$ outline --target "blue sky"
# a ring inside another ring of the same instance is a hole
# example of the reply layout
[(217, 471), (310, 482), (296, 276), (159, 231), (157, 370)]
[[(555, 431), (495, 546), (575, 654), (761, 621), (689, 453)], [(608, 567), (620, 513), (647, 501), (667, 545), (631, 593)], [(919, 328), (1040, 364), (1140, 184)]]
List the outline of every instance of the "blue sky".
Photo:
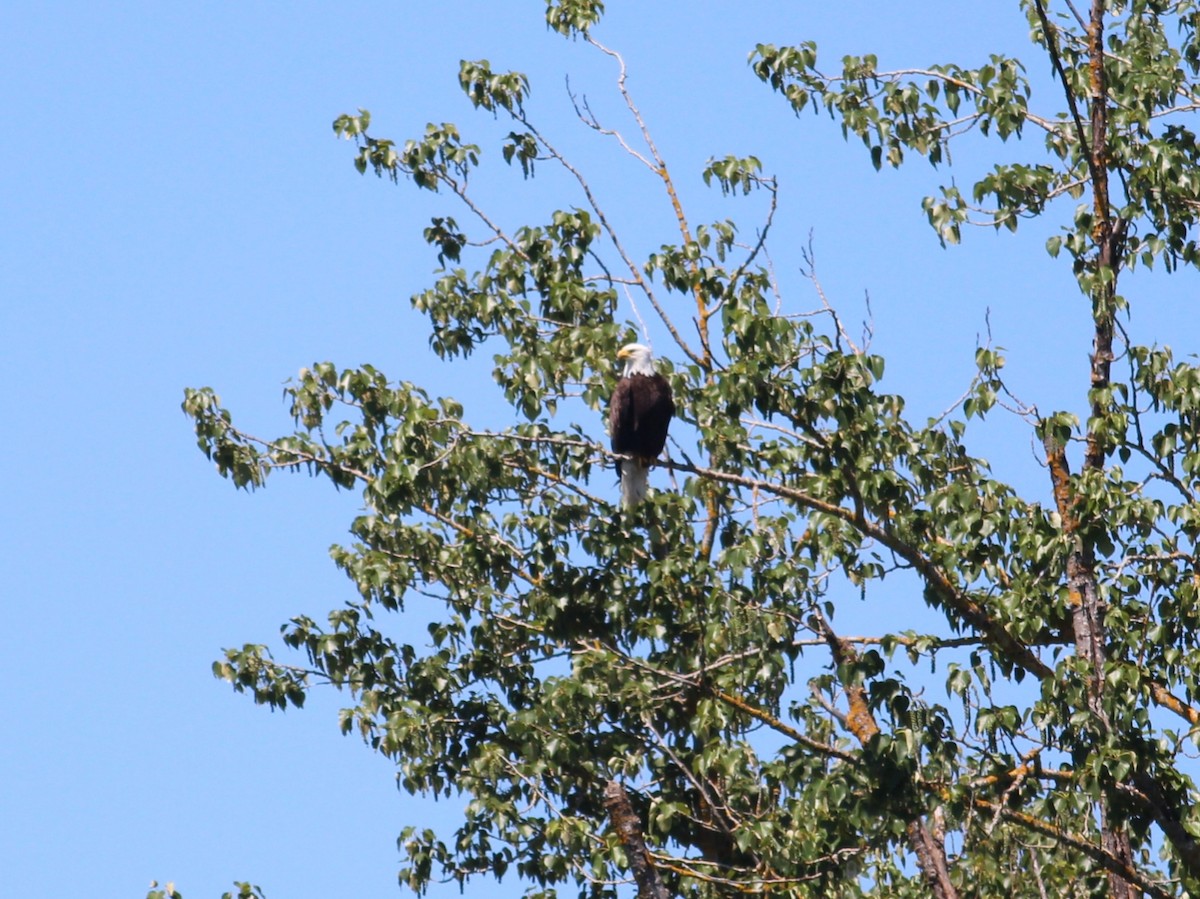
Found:
[[(142, 897), (151, 878), (173, 879), (188, 899), (217, 896), (236, 878), (258, 882), (272, 898), (396, 894), (396, 836), (405, 823), (451, 823), (462, 803), (425, 804), (395, 791), (391, 766), (336, 730), (337, 696), (317, 694), (305, 711), (271, 715), (212, 678), (208, 667), (226, 645), (277, 641), (278, 626), (294, 614), (321, 615), (354, 593), (326, 556), (356, 511), (354, 498), (301, 478), (278, 478), (254, 496), (233, 491), (199, 453), (179, 406), (184, 386), (213, 385), (246, 429), (271, 436), (288, 428), (280, 385), (301, 367), (326, 358), (344, 366), (368, 363), (485, 411), (491, 402), (485, 367), (441, 364), (428, 353), (423, 322), (407, 305), (437, 263), (419, 239), (429, 215), (453, 210), (448, 201), (358, 175), (329, 125), (338, 114), (369, 107), (380, 136), (415, 137), (428, 121), (454, 121), (481, 144), (504, 125), (472, 111), (456, 86), (458, 59), (484, 57), (532, 77), (532, 113), (594, 179), (640, 253), (675, 238), (646, 174), (573, 120), (563, 78), (618, 122), (608, 61), (544, 29), (541, 3), (446, 2), (438, 4), (8, 3), (0, 13), (7, 46), (0, 67), (9, 116), (0, 141), (0, 336), (7, 438), (2, 443), (2, 601), (9, 636), (0, 657), (0, 710), (8, 732), (0, 744), (0, 807), (8, 837), (0, 843), (0, 868), (11, 896), (70, 890), (95, 897)], [(1087, 321), (1067, 268), (1040, 255), (1046, 225), (1018, 234), (969, 233), (965, 246), (945, 252), (925, 224), (919, 199), (951, 176), (921, 163), (879, 174), (827, 117), (796, 117), (749, 73), (745, 57), (755, 44), (815, 40), (830, 63), (845, 53), (877, 52), (884, 68), (981, 61), (988, 52), (1026, 53), (1025, 24), (1014, 3), (975, 4), (967, 22), (959, 3), (614, 3), (596, 36), (625, 55), (635, 96), (697, 219), (736, 216), (752, 229), (760, 207), (704, 190), (698, 174), (708, 156), (755, 153), (781, 180), (781, 213), (772, 252), (791, 304), (810, 309), (815, 301), (798, 271), (798, 248), (813, 231), (824, 288), (852, 322), (864, 316), (863, 292), (871, 294), (877, 350), (890, 357), (886, 384), (922, 412), (940, 413), (965, 386), (987, 310), (1018, 392), (1044, 409), (1079, 406), (1086, 377)], [(1195, 277), (1134, 281), (1135, 335), (1194, 351), (1195, 325), (1179, 323)], [(479, 194), (508, 224), (534, 220), (551, 207), (579, 202), (548, 174), (527, 190), (492, 149)], [(1042, 491), (1024, 432), (1001, 429), (983, 444), (1000, 472)], [(986, 159), (1027, 158), (1032, 148), (988, 147)], [(1030, 77), (1045, 82), (1046, 65), (1031, 56)], [(968, 143), (959, 179), (975, 172)]]

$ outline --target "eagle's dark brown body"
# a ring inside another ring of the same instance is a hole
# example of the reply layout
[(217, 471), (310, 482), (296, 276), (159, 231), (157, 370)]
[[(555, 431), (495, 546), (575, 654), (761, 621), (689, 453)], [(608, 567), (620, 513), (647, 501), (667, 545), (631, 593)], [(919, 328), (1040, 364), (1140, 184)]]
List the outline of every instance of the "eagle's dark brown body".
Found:
[(631, 455), (648, 460), (655, 460), (664, 448), (670, 420), (675, 410), (670, 388), (663, 376), (656, 373), (651, 375), (633, 374), (623, 377), (617, 386), (612, 398), (609, 417), (613, 452)]

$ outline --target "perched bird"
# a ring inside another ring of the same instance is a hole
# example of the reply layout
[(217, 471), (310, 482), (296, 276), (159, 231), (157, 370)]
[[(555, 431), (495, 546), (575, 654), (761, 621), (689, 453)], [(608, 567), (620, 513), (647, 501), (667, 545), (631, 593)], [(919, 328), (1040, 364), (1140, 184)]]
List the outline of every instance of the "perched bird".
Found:
[(675, 411), (670, 386), (664, 377), (656, 372), (651, 349), (639, 344), (629, 344), (618, 350), (617, 359), (625, 363), (623, 374), (611, 398), (609, 417), (612, 452), (632, 457), (618, 461), (622, 501), (624, 508), (632, 508), (644, 499), (647, 493), (649, 467), (664, 448), (670, 421)]

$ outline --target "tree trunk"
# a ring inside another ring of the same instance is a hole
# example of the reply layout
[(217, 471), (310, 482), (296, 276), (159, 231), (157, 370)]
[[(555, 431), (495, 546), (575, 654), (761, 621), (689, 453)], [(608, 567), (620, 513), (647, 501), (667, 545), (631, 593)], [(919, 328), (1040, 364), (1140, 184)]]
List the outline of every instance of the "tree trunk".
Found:
[(617, 780), (610, 780), (605, 787), (603, 803), (611, 822), (629, 859), (631, 869), (638, 887), (638, 899), (669, 899), (669, 895), (661, 881), (645, 844), (640, 820), (634, 811), (624, 787)]

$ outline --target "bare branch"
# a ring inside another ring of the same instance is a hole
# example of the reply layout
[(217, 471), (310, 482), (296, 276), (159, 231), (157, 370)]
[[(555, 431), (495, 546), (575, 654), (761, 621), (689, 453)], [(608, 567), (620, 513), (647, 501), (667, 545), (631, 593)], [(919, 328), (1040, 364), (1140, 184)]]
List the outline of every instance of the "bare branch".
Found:
[(624, 788), (617, 780), (609, 780), (604, 791), (604, 805), (612, 825), (625, 849), (638, 889), (639, 899), (669, 899), (669, 895), (657, 873), (654, 861), (646, 846), (640, 821), (634, 811)]

